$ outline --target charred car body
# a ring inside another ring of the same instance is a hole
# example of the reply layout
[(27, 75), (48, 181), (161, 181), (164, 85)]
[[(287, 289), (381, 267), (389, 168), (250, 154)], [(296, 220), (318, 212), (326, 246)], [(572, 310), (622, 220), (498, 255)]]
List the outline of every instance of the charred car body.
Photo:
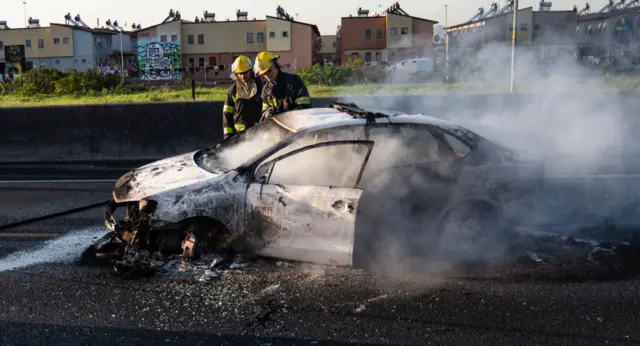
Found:
[[(175, 253), (194, 258), (205, 252), (224, 249), (289, 260), (344, 266), (364, 265), (363, 254), (373, 250), (367, 230), (373, 224), (381, 224), (390, 216), (381, 212), (395, 208), (425, 216), (426, 223), (420, 227), (422, 242), (411, 236), (402, 241), (424, 250), (431, 239), (437, 239), (447, 232), (447, 225), (455, 217), (457, 233), (462, 220), (475, 219), (486, 225), (471, 232), (473, 239), (492, 239), (488, 234), (498, 231), (497, 222), (519, 222), (510, 216), (523, 215), (509, 210), (524, 208), (526, 197), (535, 192), (543, 175), (539, 165), (522, 161), (512, 152), (464, 128), (429, 116), (365, 111), (352, 104), (334, 104), (330, 107), (288, 112), (261, 123), (214, 147), (154, 162), (125, 174), (116, 183), (113, 195), (114, 199), (105, 212), (106, 224), (112, 231), (93, 247), (95, 253), (117, 250), (120, 255), (133, 251)], [(388, 230), (387, 235), (394, 234), (402, 238), (397, 230)], [(124, 217), (116, 217), (117, 210), (125, 211)], [(410, 190), (414, 197), (409, 198), (405, 192)]]

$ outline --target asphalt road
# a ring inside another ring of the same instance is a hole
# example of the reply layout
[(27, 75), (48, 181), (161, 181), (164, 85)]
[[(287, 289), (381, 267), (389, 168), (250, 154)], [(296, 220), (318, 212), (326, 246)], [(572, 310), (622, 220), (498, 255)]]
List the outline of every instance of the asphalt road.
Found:
[[(150, 344), (264, 345), (381, 344), (406, 345), (499, 345), (506, 344), (557, 345), (627, 345), (640, 344), (640, 295), (640, 279), (593, 282), (542, 281), (494, 277), (485, 279), (446, 279), (430, 277), (407, 277), (375, 275), (357, 270), (326, 268), (308, 265), (282, 266), (272, 264), (254, 265), (244, 269), (223, 271), (219, 281), (199, 282), (194, 277), (178, 278), (157, 277), (138, 280), (124, 280), (111, 274), (110, 268), (85, 268), (72, 262), (87, 243), (107, 230), (102, 225), (101, 209), (95, 209), (14, 228), (0, 230), (0, 345), (47, 344), (79, 345)], [(51, 182), (22, 184), (4, 182), (0, 184), (0, 210), (5, 220), (21, 220), (103, 200), (109, 196), (112, 182)], [(102, 171), (90, 178), (115, 179), (119, 174)], [(18, 173), (6, 175), (6, 180), (25, 178)], [(69, 178), (59, 173), (57, 179)]]

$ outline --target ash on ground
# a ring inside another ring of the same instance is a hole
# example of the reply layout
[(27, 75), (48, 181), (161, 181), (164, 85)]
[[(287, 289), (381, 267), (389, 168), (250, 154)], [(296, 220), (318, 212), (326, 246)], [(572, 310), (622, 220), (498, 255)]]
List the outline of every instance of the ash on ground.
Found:
[[(500, 262), (487, 263), (482, 260), (447, 266), (445, 271), (434, 272), (429, 268), (444, 267), (431, 263), (430, 258), (418, 259), (420, 270), (411, 270), (409, 274), (458, 278), (527, 279), (584, 281), (589, 280), (617, 279), (640, 274), (640, 237), (636, 231), (624, 231), (613, 229), (593, 229), (570, 233), (564, 232), (537, 231), (530, 229), (524, 231), (510, 232), (508, 242), (510, 246)], [(242, 271), (259, 272), (282, 268), (289, 268), (305, 270), (310, 268), (331, 269), (335, 267), (238, 254), (209, 254), (191, 262), (180, 256), (162, 256), (158, 254), (142, 254), (133, 250), (126, 265), (115, 269), (128, 279), (153, 276), (174, 279), (183, 279), (205, 283), (223, 280), (225, 275)], [(401, 275), (406, 275), (408, 271), (402, 270)], [(389, 276), (395, 273), (386, 271)], [(361, 272), (360, 268), (351, 269)], [(574, 234), (569, 236), (561, 234)]]

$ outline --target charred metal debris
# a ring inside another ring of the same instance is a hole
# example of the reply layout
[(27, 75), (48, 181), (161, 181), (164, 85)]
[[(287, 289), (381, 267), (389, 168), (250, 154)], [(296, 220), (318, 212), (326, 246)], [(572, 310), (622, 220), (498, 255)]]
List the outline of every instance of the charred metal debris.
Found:
[[(132, 278), (151, 276), (157, 274), (163, 270), (165, 265), (177, 259), (188, 262), (200, 259), (205, 255), (214, 254), (221, 256), (215, 262), (235, 263), (230, 257), (234, 255), (224, 247), (230, 244), (228, 235), (216, 233), (216, 229), (210, 225), (200, 225), (196, 224), (184, 225), (180, 223), (166, 225), (154, 223), (151, 218), (157, 207), (157, 202), (144, 199), (138, 202), (119, 203), (113, 202), (108, 203), (104, 211), (105, 223), (111, 232), (90, 246), (81, 256), (80, 264), (96, 264), (106, 262), (112, 264), (116, 273), (125, 277)], [(114, 216), (115, 211), (122, 206), (125, 214), (122, 222), (118, 222)]]
[(383, 113), (367, 111), (359, 107), (353, 103), (348, 103), (332, 102), (330, 108), (334, 108), (342, 112), (346, 113), (350, 115), (355, 119), (366, 119), (368, 124), (375, 124), (377, 118), (389, 118), (389, 116)]

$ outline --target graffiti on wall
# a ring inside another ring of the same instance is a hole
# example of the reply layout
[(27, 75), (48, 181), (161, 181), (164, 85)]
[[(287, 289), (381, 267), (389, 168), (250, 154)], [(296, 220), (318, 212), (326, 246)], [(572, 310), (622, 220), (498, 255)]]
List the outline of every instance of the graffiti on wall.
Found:
[(4, 47), (5, 59), (5, 67), (2, 73), (10, 79), (26, 70), (27, 66), (26, 65), (25, 49), (24, 45), (10, 45)]
[(159, 80), (180, 80), (182, 64), (181, 50), (179, 41), (167, 42), (160, 42), (147, 40), (138, 42), (138, 65), (141, 79), (150, 81)]
[(638, 33), (631, 18), (625, 16), (619, 19), (615, 24), (613, 32), (613, 42), (617, 45), (624, 46), (628, 46), (638, 42)]

